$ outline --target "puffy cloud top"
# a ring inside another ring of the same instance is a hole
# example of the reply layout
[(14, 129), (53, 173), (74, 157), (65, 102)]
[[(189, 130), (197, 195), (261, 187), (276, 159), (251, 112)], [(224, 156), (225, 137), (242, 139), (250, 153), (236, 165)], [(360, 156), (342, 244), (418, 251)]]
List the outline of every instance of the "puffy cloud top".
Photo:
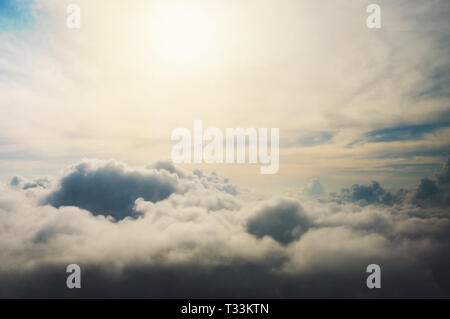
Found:
[(141, 198), (154, 203), (165, 199), (178, 190), (178, 177), (167, 172), (149, 169), (139, 170), (133, 170), (129, 169), (124, 165), (114, 161), (100, 163), (86, 162), (79, 164), (72, 169), (61, 179), (59, 188), (49, 195), (44, 203), (58, 208), (64, 206), (75, 206), (89, 211), (96, 215), (109, 215), (118, 220), (135, 215), (134, 207), (136, 199)]
[(319, 180), (316, 179), (311, 182), (308, 185), (304, 191), (307, 195), (312, 196), (322, 196), (325, 194), (324, 189), (322, 185)]
[(437, 175), (435, 179), (426, 178), (422, 180), (417, 190), (414, 195), (413, 200), (414, 203), (423, 206), (431, 206), (450, 207), (450, 156), (443, 166), (441, 170)]
[(344, 188), (339, 195), (335, 195), (338, 201), (345, 202), (350, 202), (358, 204), (364, 206), (375, 204), (387, 205), (391, 206), (404, 200), (407, 192), (404, 190), (400, 190), (396, 192), (392, 192), (385, 190), (378, 182), (374, 181), (369, 185), (361, 185), (355, 184), (350, 188)]
[(286, 245), (298, 239), (307, 231), (311, 224), (311, 222), (308, 217), (304, 214), (303, 209), (297, 201), (281, 199), (276, 202), (265, 205), (257, 211), (254, 217), (249, 220), (247, 227), (249, 233), (261, 238), (265, 236), (269, 236), (284, 245)]
[[(262, 298), (343, 297), (450, 297), (450, 221), (445, 200), (431, 206), (416, 205), (408, 196), (392, 205), (380, 205), (387, 192), (377, 183), (365, 187), (355, 186), (339, 200), (314, 199), (264, 198), (237, 191), (236, 187), (214, 174), (184, 172), (166, 161), (144, 168), (135, 168), (113, 161), (85, 161), (72, 167), (58, 179), (56, 184), (30, 188), (22, 187), (31, 182), (18, 178), (0, 189), (0, 297), (70, 297), (70, 292), (64, 288), (64, 278), (58, 278), (68, 264), (77, 263), (83, 267), (83, 281), (89, 282), (79, 296), (118, 297), (126, 290), (129, 297), (247, 297)], [(365, 288), (365, 267), (372, 263), (381, 264), (383, 274), (383, 289), (374, 293)], [(433, 181), (439, 194), (448, 196), (448, 162)], [(139, 214), (140, 218), (123, 218)]]

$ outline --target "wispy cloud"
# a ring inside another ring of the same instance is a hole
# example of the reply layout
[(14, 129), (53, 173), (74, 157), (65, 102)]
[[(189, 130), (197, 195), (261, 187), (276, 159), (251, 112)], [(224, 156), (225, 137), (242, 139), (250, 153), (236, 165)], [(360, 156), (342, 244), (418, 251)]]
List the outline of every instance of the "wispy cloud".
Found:
[[(170, 133), (174, 127), (190, 127), (194, 119), (201, 118), (207, 127), (279, 127), (282, 141), (280, 177), (276, 189), (289, 185), (294, 178), (304, 183), (319, 175), (325, 166), (334, 171), (347, 171), (353, 165), (355, 179), (359, 168), (375, 168), (388, 164), (389, 160), (415, 153), (415, 162), (436, 161), (437, 152), (447, 150), (450, 131), (443, 117), (450, 105), (445, 89), (448, 78), (450, 48), (448, 38), (448, 1), (380, 1), (383, 11), (383, 27), (379, 32), (365, 28), (366, 2), (348, 3), (344, 1), (285, 1), (282, 5), (271, 2), (262, 7), (251, 2), (241, 4), (238, 11), (226, 1), (195, 1), (195, 5), (212, 16), (220, 26), (212, 56), (195, 66), (183, 67), (160, 56), (154, 36), (154, 22), (167, 5), (167, 1), (135, 1), (131, 4), (111, 3), (106, 7), (97, 1), (78, 0), (84, 21), (80, 30), (68, 30), (65, 24), (66, 2), (37, 0), (32, 2), (2, 1), (3, 10), (18, 23), (35, 10), (33, 27), (25, 34), (1, 27), (0, 56), (0, 88), (1, 118), (0, 135), (8, 146), (1, 145), (2, 164), (14, 168), (14, 173), (21, 173), (18, 165), (10, 166), (12, 160), (21, 158), (24, 173), (36, 168), (36, 162), (26, 164), (26, 154), (35, 154), (29, 160), (44, 159), (56, 169), (62, 163), (61, 158), (102, 157), (142, 163), (168, 157), (171, 149)], [(248, 169), (236, 168), (236, 177), (245, 184), (249, 179)], [(328, 173), (323, 182), (337, 182)], [(397, 183), (410, 182), (393, 175)], [(255, 182), (257, 188), (265, 183)], [(226, 168), (214, 167), (223, 172)]]
[(405, 141), (412, 140), (417, 140), (422, 139), (424, 134), (432, 133), (438, 130), (443, 128), (450, 127), (450, 121), (443, 121), (445, 122), (432, 123), (415, 125), (401, 126), (382, 129), (372, 131), (365, 134), (369, 142), (375, 143), (380, 142)]

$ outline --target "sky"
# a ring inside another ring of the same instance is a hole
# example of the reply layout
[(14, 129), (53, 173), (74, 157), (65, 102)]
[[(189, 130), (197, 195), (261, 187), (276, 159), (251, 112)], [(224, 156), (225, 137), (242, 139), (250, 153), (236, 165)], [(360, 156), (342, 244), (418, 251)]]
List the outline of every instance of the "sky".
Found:
[[(175, 296), (173, 276), (192, 274), (179, 292), (203, 297), (210, 288), (202, 286), (193, 289), (193, 283), (214, 276), (219, 287), (215, 295), (257, 296), (263, 287), (269, 296), (334, 296), (343, 292), (325, 282), (329, 279), (355, 289), (345, 291), (344, 296), (364, 295), (368, 293), (356, 283), (346, 281), (357, 268), (375, 259), (386, 263), (391, 290), (375, 295), (392, 297), (408, 295), (449, 296), (448, 256), (442, 253), (450, 248), (448, 232), (450, 125), (450, 57), (449, 2), (444, 0), (415, 1), (238, 0), (137, 0), (125, 2), (100, 0), (0, 0), (0, 225), (10, 230), (0, 235), (0, 284), (0, 296), (11, 296), (24, 290), (13, 280), (23, 275), (52, 283), (55, 267), (77, 259), (91, 269), (90, 275), (99, 285), (85, 292), (90, 296), (102, 295), (102, 287), (126, 285), (126, 277), (137, 283), (143, 275), (155, 281), (162, 272), (163, 296)], [(204, 128), (280, 128), (280, 170), (274, 175), (260, 175), (259, 165), (195, 164), (171, 164), (172, 131), (177, 128), (193, 129), (194, 120), (202, 120)], [(382, 28), (370, 30), (366, 25), (368, 4), (377, 3), (381, 7)], [(67, 6), (73, 2), (81, 7), (81, 29), (67, 28)], [(228, 286), (226, 278), (246, 275), (256, 288)], [(308, 290), (290, 287), (291, 283), (321, 282)], [(158, 292), (136, 287), (136, 295), (158, 296)], [(420, 281), (420, 289), (408, 289), (413, 275)], [(334, 238), (336, 247), (327, 247), (322, 238)], [(48, 289), (49, 296), (67, 294), (56, 289)], [(268, 279), (266, 288), (255, 284), (262, 278)], [(35, 296), (36, 290), (28, 290), (25, 296)], [(191, 269), (209, 269), (197, 273)]]
[(369, 30), (365, 25), (367, 4), (363, 1), (357, 4), (284, 0), (280, 2), (191, 1), (188, 5), (175, 1), (136, 1), (126, 6), (96, 1), (79, 1), (82, 17), (82, 29), (68, 29), (65, 24), (67, 4), (63, 1), (2, 1), (0, 14), (9, 26), (1, 28), (0, 77), (2, 116), (0, 159), (2, 165), (1, 176), (4, 181), (17, 174), (29, 176), (54, 172), (80, 158), (113, 158), (140, 165), (170, 158), (172, 130), (179, 127), (192, 128), (194, 119), (201, 119), (205, 127), (230, 128), (280, 128), (280, 171), (266, 184), (255, 166), (205, 165), (199, 168), (226, 174), (236, 183), (267, 192), (280, 192), (303, 185), (316, 178), (327, 184), (328, 191), (335, 191), (351, 182), (383, 181), (387, 186), (410, 188), (440, 165), (449, 150), (449, 69), (448, 6), (443, 0), (411, 5), (407, 1), (383, 2), (383, 28)]

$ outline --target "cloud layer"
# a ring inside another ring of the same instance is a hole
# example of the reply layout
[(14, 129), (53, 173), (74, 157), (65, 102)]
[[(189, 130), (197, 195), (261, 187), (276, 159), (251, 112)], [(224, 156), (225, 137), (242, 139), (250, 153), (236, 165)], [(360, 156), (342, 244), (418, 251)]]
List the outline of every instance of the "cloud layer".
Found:
[[(414, 203), (417, 193), (422, 193), (423, 183), (410, 196), (389, 205), (376, 201), (354, 202), (353, 197), (343, 198), (338, 202), (332, 199), (262, 198), (241, 190), (214, 174), (208, 176), (198, 171), (191, 173), (180, 169), (167, 162), (138, 168), (114, 161), (87, 160), (66, 169), (59, 177), (53, 177), (31, 187), (19, 177), (1, 188), (0, 196), (0, 297), (245, 297), (249, 298), (353, 297), (450, 297), (450, 223), (448, 202), (443, 201), (419, 205)], [(83, 288), (75, 293), (65, 288), (65, 265), (78, 263), (83, 269)], [(365, 286), (365, 268), (372, 263), (381, 264), (383, 277), (382, 290), (372, 291)], [(432, 193), (448, 196), (448, 162), (440, 174), (429, 181), (436, 183)], [(380, 192), (380, 185), (371, 184), (361, 193), (369, 199)], [(355, 193), (360, 194), (360, 190), (354, 187)]]

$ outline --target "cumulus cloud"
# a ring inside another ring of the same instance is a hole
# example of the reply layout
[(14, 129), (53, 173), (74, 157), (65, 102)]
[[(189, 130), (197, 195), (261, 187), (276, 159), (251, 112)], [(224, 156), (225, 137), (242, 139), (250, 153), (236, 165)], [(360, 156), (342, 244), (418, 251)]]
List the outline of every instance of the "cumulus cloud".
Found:
[(275, 202), (267, 204), (260, 208), (249, 221), (247, 227), (249, 233), (261, 238), (265, 236), (269, 236), (284, 245), (288, 244), (298, 239), (307, 231), (311, 224), (310, 220), (304, 213), (302, 208), (298, 202), (291, 200), (281, 199)]
[(398, 204), (410, 204), (422, 207), (435, 207), (448, 208), (450, 205), (450, 158), (448, 158), (434, 178), (423, 178), (420, 182), (416, 189), (410, 190), (401, 189), (396, 191), (384, 189), (378, 182), (374, 181), (369, 185), (360, 185), (356, 184), (349, 188), (343, 188), (339, 194), (332, 193), (332, 200), (339, 203), (355, 203), (361, 206), (374, 205), (372, 204), (392, 206)]
[(436, 178), (432, 179), (426, 178), (421, 180), (421, 182), (417, 190), (414, 195), (413, 200), (416, 204), (423, 206), (435, 206), (450, 207), (450, 156), (442, 167), (441, 171), (437, 174)]
[(33, 180), (28, 179), (23, 177), (16, 176), (12, 178), (10, 182), (10, 186), (15, 187), (21, 188), (25, 190), (27, 189), (36, 188), (40, 187), (43, 188), (47, 187), (49, 184), (49, 180), (46, 178), (41, 178)]
[(324, 189), (322, 184), (321, 184), (319, 180), (315, 179), (314, 180), (310, 182), (304, 190), (304, 193), (309, 196), (321, 196), (325, 195)]
[(342, 189), (340, 194), (337, 197), (338, 200), (345, 202), (349, 202), (356, 203), (363, 206), (374, 204), (392, 205), (401, 202), (404, 198), (407, 192), (406, 190), (401, 190), (394, 192), (386, 191), (378, 182), (374, 181), (369, 185), (361, 185), (355, 184), (350, 188), (346, 188)]
[(148, 201), (155, 202), (163, 200), (167, 198), (176, 191), (180, 191), (177, 177), (164, 171), (150, 170), (128, 170), (126, 166), (114, 161), (104, 163), (84, 162), (74, 167), (60, 180), (60, 184), (58, 188), (48, 196), (44, 203), (56, 207), (69, 206), (73, 206), (88, 210), (97, 215), (110, 215), (117, 219), (122, 219), (128, 216), (132, 216), (134, 212), (134, 204), (137, 198), (142, 198)]
[[(297, 298), (310, 297), (450, 297), (450, 222), (447, 206), (422, 207), (406, 200), (395, 205), (380, 205), (377, 200), (360, 206), (358, 201), (334, 201), (286, 198), (261, 199), (241, 193), (235, 186), (229, 191), (230, 183), (216, 174), (192, 173), (183, 171), (168, 163), (152, 165), (146, 168), (136, 168), (114, 161), (83, 161), (65, 171), (60, 177), (52, 178), (46, 187), (23, 188), (17, 183), (0, 186), (0, 297), (7, 297), (174, 297), (184, 298), (197, 297)], [(83, 270), (83, 289), (73, 293), (64, 288), (65, 265), (79, 263)], [(380, 264), (383, 272), (383, 290), (371, 291), (365, 287), (366, 266), (372, 263)], [(441, 173), (435, 182), (441, 187), (449, 179)], [(52, 205), (54, 198), (64, 199), (64, 205)], [(78, 201), (76, 191), (86, 196), (86, 201)], [(171, 194), (160, 197), (168, 184)], [(371, 187), (369, 194), (380, 192), (379, 187)], [(89, 191), (103, 196), (90, 196)]]

